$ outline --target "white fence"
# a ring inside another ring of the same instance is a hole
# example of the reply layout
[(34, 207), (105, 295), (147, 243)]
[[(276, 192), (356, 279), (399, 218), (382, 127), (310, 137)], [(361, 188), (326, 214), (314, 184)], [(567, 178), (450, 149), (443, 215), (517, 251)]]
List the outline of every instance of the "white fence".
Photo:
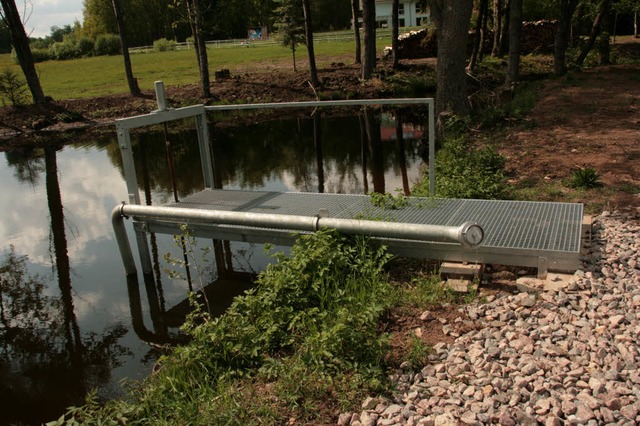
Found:
[[(206, 41), (207, 48), (211, 49), (222, 48), (249, 47), (255, 47), (275, 45), (280, 44), (280, 41), (275, 37), (263, 40), (235, 39)], [(341, 31), (337, 32), (330, 32), (314, 34), (314, 44), (330, 42), (348, 42), (354, 39), (352, 31)], [(155, 50), (153, 46), (142, 46), (128, 49), (131, 54), (138, 53), (148, 53)], [(391, 28), (376, 29), (376, 39), (382, 39), (391, 37)], [(187, 42), (175, 43), (175, 50), (186, 50), (193, 49), (193, 43)], [(405, 27), (400, 29), (403, 33), (413, 28)]]

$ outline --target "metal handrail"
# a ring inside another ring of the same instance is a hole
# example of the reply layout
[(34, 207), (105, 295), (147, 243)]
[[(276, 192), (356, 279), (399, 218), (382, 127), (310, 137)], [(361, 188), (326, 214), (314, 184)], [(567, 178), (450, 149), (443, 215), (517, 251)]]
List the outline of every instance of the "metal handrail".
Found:
[[(482, 243), (484, 232), (478, 224), (469, 222), (456, 226), (431, 225), (335, 218), (320, 215), (314, 216), (285, 215), (261, 213), (183, 208), (136, 205), (128, 205), (123, 203), (115, 207), (112, 212), (112, 223), (127, 275), (136, 274), (136, 269), (124, 224), (123, 218), (130, 216), (144, 220), (165, 220), (215, 224), (234, 225), (246, 227), (273, 228), (284, 230), (315, 232), (321, 229), (333, 229), (348, 234), (357, 234), (380, 238), (386, 238), (453, 243), (459, 243), (466, 247), (476, 247)], [(475, 232), (475, 239), (471, 234)]]

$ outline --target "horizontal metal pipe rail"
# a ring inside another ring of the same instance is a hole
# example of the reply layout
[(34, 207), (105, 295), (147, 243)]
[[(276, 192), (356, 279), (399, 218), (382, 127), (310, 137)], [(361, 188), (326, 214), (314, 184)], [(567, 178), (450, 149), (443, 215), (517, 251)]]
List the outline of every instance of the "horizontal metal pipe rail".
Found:
[(282, 108), (296, 108), (319, 107), (359, 106), (372, 105), (402, 105), (407, 104), (432, 105), (434, 101), (433, 98), (397, 98), (393, 99), (363, 99), (341, 100), (309, 101), (274, 103), (244, 104), (214, 105), (203, 107), (208, 111), (218, 111), (241, 110), (253, 109)]
[(112, 210), (112, 223), (127, 275), (136, 274), (136, 268), (122, 218), (131, 216), (139, 220), (160, 220), (232, 225), (261, 228), (270, 228), (312, 232), (327, 228), (350, 234), (358, 234), (380, 238), (404, 239), (452, 243), (459, 243), (466, 247), (477, 247), (485, 237), (482, 228), (477, 224), (468, 222), (456, 227), (452, 226), (431, 225), (333, 218), (329, 217), (268, 214), (247, 212), (191, 209), (184, 208), (129, 205), (123, 203)]

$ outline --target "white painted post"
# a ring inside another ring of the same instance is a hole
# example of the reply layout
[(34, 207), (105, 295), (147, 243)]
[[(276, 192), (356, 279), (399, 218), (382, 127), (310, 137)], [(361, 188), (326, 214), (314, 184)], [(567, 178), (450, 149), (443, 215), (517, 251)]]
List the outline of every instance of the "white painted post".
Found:
[(164, 85), (162, 81), (157, 81), (153, 84), (155, 84), (155, 89), (157, 101), (158, 109), (159, 113), (167, 110), (167, 108), (166, 95)]

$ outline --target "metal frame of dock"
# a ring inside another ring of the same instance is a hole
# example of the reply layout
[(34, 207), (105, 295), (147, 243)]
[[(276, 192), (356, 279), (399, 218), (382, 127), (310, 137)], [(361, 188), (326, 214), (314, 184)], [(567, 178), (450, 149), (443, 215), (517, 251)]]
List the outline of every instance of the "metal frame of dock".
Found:
[[(216, 239), (289, 245), (295, 241), (295, 234), (325, 227), (337, 228), (345, 232), (364, 234), (385, 245), (394, 253), (406, 256), (476, 263), (491, 263), (537, 268), (541, 277), (549, 270), (570, 271), (579, 268), (581, 243), (583, 208), (582, 204), (488, 200), (464, 200), (409, 197), (407, 205), (397, 210), (373, 205), (370, 197), (362, 195), (291, 193), (213, 189), (213, 162), (206, 117), (206, 111), (244, 110), (249, 109), (421, 104), (428, 106), (430, 191), (433, 195), (435, 189), (434, 170), (435, 161), (434, 110), (433, 99), (395, 99), (352, 101), (330, 101), (232, 105), (206, 107), (201, 105), (177, 109), (167, 109), (163, 87), (156, 85), (158, 111), (146, 115), (117, 120), (116, 125), (130, 202), (114, 208), (112, 218), (127, 275), (137, 273), (122, 221), (124, 217), (133, 217), (142, 267), (145, 273), (152, 272), (146, 233), (180, 234), (180, 224), (187, 223), (192, 234)], [(156, 206), (141, 206), (130, 135), (130, 129), (191, 117), (195, 118), (205, 187), (202, 191), (188, 196), (179, 202)], [(477, 245), (469, 237), (472, 231), (481, 236)]]

